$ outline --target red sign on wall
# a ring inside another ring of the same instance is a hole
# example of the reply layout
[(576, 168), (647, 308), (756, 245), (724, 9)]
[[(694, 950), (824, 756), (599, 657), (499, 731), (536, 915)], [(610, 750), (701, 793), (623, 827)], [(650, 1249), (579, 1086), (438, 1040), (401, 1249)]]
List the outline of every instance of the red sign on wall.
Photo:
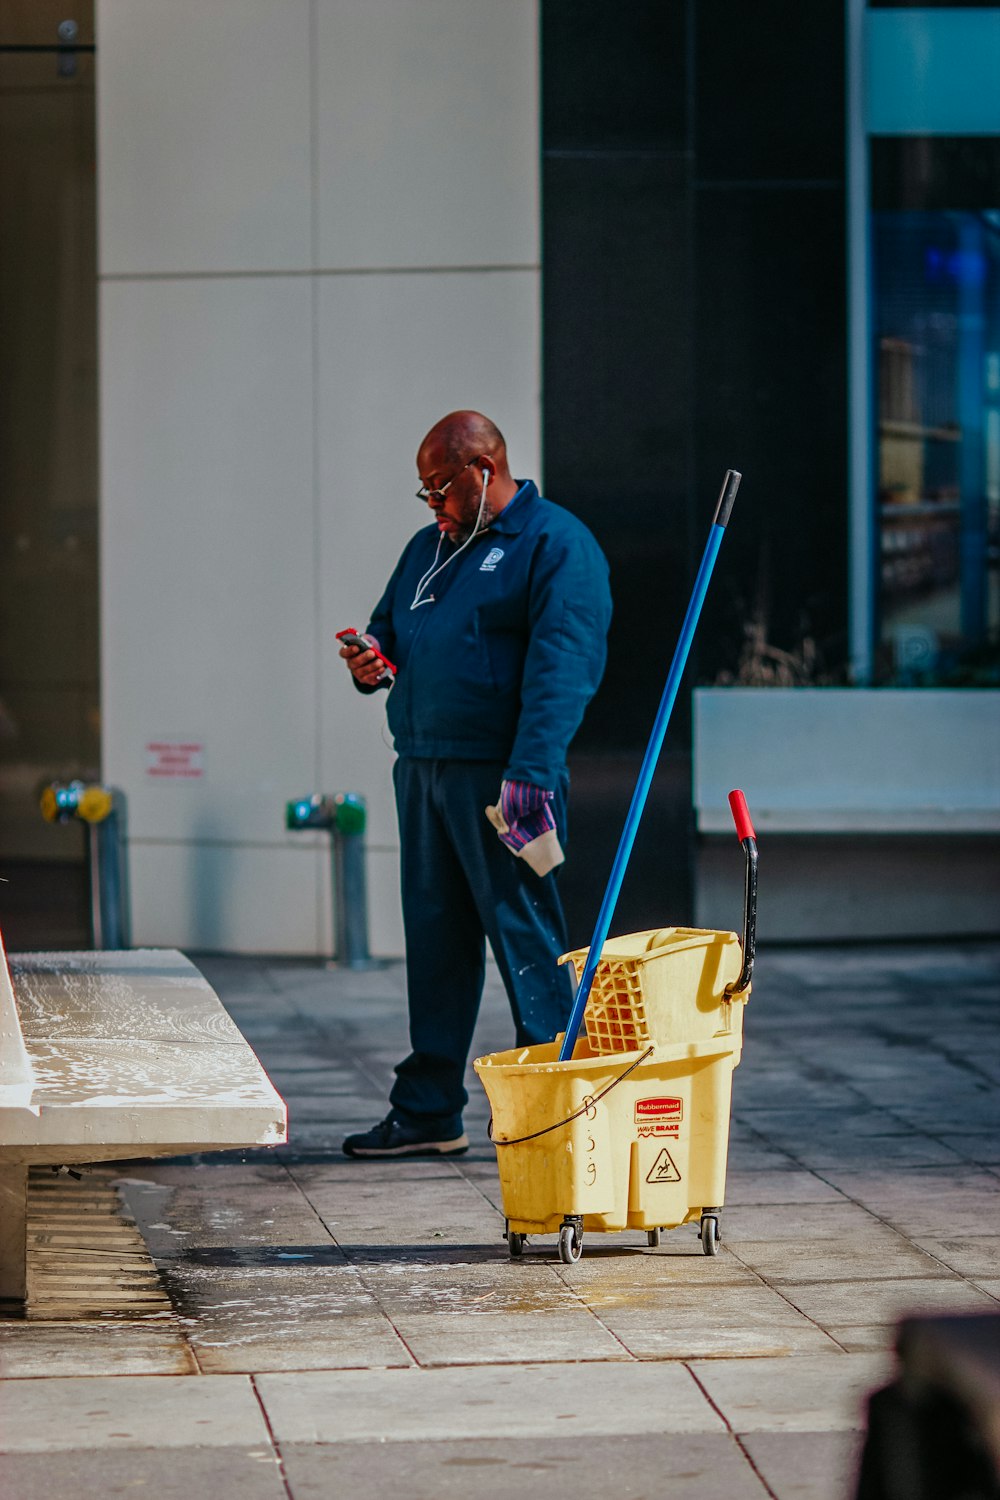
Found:
[(163, 738), (146, 743), (146, 775), (158, 779), (197, 779), (204, 776), (204, 743), (180, 738)]

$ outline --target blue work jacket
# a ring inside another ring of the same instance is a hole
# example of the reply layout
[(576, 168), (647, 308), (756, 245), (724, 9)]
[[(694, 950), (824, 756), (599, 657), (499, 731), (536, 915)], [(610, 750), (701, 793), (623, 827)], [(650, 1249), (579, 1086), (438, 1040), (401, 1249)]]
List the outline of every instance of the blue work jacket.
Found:
[(398, 670), (386, 711), (399, 756), (504, 761), (503, 776), (554, 789), (565, 764), (567, 748), (603, 675), (611, 604), (607, 560), (587, 527), (567, 510), (541, 497), (533, 481), (519, 481), (519, 490), (495, 520), (462, 553), (445, 537), (437, 563), (453, 558), (426, 586), (420, 597), (430, 601), (413, 605), (421, 581), (433, 567), (440, 534), (435, 524), (419, 530), (405, 548), (367, 627)]

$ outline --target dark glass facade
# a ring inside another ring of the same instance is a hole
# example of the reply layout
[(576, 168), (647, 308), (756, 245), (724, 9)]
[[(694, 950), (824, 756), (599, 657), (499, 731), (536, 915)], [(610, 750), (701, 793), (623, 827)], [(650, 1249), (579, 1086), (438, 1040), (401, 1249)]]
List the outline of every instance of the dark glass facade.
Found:
[(574, 822), (585, 820), (593, 854), (588, 870), (567, 869), (565, 888), (574, 942), (594, 917), (665, 679), (723, 476), (733, 466), (745, 476), (715, 574), (612, 930), (691, 919), (690, 688), (695, 682), (841, 679), (847, 650), (844, 9), (839, 0), (772, 0), (750, 7), (733, 0), (641, 0), (615, 9), (586, 0), (542, 0), (544, 453), (547, 491), (587, 520), (610, 558), (616, 609), (607, 678), (587, 717), (572, 759)]

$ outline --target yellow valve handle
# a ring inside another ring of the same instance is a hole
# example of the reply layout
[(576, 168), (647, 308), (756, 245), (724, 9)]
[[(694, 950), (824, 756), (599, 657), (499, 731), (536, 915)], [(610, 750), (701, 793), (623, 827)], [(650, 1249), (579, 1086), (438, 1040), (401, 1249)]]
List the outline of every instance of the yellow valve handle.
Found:
[(40, 806), (43, 817), (48, 821), (55, 822), (58, 817), (58, 806), (54, 789), (51, 785), (45, 787), (40, 796)]
[(93, 785), (86, 788), (80, 797), (77, 807), (77, 813), (80, 818), (89, 823), (97, 823), (106, 819), (112, 811), (112, 794), (106, 789), (97, 785)]

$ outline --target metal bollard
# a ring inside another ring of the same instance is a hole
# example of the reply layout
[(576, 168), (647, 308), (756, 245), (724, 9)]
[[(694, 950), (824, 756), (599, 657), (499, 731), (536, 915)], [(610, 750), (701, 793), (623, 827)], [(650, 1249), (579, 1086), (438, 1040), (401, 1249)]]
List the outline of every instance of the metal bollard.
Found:
[(370, 963), (367, 929), (367, 892), (365, 858), (366, 809), (363, 799), (350, 792), (334, 796), (334, 815), (331, 833), (333, 862), (335, 939), (337, 959), (344, 966), (354, 969), (367, 968)]
[(69, 783), (52, 783), (44, 788), (40, 800), (42, 815), (51, 822), (82, 821), (86, 826), (86, 851), (90, 898), (91, 947), (100, 950), (119, 950), (131, 947), (129, 884), (126, 837), (126, 799), (119, 789), (73, 781)]
[(291, 831), (323, 829), (331, 833), (331, 845), (335, 956), (337, 964), (355, 970), (376, 967), (369, 954), (368, 935), (365, 831), (366, 827), (366, 807), (363, 797), (353, 793), (339, 793), (334, 795), (313, 794), (286, 804), (286, 827)]

